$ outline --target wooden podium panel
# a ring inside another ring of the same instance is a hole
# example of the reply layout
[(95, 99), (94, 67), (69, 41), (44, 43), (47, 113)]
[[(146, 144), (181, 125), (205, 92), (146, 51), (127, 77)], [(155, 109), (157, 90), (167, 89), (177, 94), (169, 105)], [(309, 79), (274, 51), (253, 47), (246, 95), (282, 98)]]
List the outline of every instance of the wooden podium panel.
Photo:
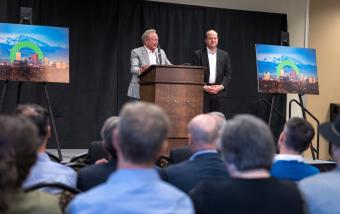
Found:
[(203, 112), (203, 93), (204, 67), (198, 66), (169, 66), (153, 65), (141, 76), (140, 83), (140, 88), (141, 100), (154, 103), (162, 107), (169, 116), (171, 123), (170, 131), (168, 135), (169, 149), (187, 144), (187, 124), (193, 117)]

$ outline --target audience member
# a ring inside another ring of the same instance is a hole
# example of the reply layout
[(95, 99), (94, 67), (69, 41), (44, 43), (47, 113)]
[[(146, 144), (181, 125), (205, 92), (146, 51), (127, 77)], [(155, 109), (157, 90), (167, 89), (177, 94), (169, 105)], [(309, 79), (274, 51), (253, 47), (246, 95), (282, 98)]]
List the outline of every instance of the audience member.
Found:
[[(184, 147), (180, 147), (172, 149), (169, 154), (169, 160), (171, 164), (176, 164), (189, 159), (193, 154), (193, 152), (190, 147), (191, 146), (182, 146)], [(219, 126), (220, 133), (226, 120), (226, 119), (224, 114), (220, 112), (215, 111), (213, 112), (209, 112), (208, 114), (216, 118), (218, 122)]]
[(114, 116), (107, 119), (104, 124), (101, 131), (101, 136), (104, 149), (108, 155), (107, 160), (110, 160), (106, 163), (98, 164), (88, 166), (80, 170), (78, 174), (77, 182), (77, 186), (81, 191), (86, 191), (93, 187), (105, 182), (112, 172), (116, 170), (117, 164), (116, 150), (113, 148), (112, 135), (117, 126), (119, 118)]
[(125, 105), (120, 114), (120, 120), (118, 125), (118, 129), (114, 132), (114, 138), (113, 143), (117, 152), (118, 162), (118, 167), (117, 171), (111, 174), (106, 183), (99, 185), (85, 193), (78, 195), (68, 208), (67, 213), (146, 213), (150, 214), (155, 213), (194, 213), (190, 198), (182, 192), (161, 180), (153, 166), (154, 162), (160, 154), (163, 144), (169, 128), (169, 120), (164, 111), (155, 105), (142, 102), (133, 102)]
[(273, 165), (271, 171), (271, 176), (281, 179), (285, 179), (289, 180), (298, 181), (308, 176), (314, 175), (320, 172), (317, 168), (308, 164), (304, 163), (304, 159), (302, 153), (309, 147), (314, 136), (314, 130), (311, 124), (305, 119), (295, 117), (286, 122), (284, 129), (280, 135), (278, 143), (279, 154), (275, 156)]
[[(26, 188), (42, 182), (51, 183), (58, 182), (66, 185), (72, 187), (76, 187), (76, 172), (72, 168), (58, 163), (51, 160), (46, 152), (46, 146), (51, 134), (51, 130), (48, 113), (46, 109), (36, 104), (26, 104), (24, 105), (19, 105), (17, 108), (17, 114), (22, 115), (30, 119), (38, 128), (39, 140), (40, 143), (37, 149), (37, 160), (32, 168), (28, 177), (23, 184), (23, 187)], [(43, 188), (42, 191), (53, 193), (58, 193), (62, 191), (56, 188)]]
[(221, 181), (205, 181), (196, 186), (190, 193), (195, 205), (196, 213), (253, 213), (272, 214), (303, 213), (303, 201), (297, 188), (293, 182), (285, 181), (281, 181), (270, 177), (269, 170), (272, 164), (272, 160), (274, 148), (273, 137), (267, 125), (262, 121), (251, 115), (240, 115), (226, 122), (221, 139), (221, 149), (229, 174), (232, 178)]
[(201, 181), (205, 180), (224, 179), (229, 177), (224, 164), (217, 152), (217, 143), (219, 135), (220, 123), (225, 121), (220, 120), (216, 117), (208, 114), (202, 114), (193, 118), (188, 125), (188, 135), (189, 145), (193, 153), (189, 160), (183, 162), (160, 170), (162, 178), (185, 192), (189, 192), (193, 187)]
[(339, 201), (340, 195), (340, 133), (340, 116), (338, 116), (334, 122), (324, 123), (320, 125), (320, 132), (323, 137), (329, 141), (332, 145), (332, 155), (337, 164), (337, 168), (329, 172), (323, 173), (313, 176), (304, 179), (299, 182), (299, 187), (302, 192), (304, 197), (307, 204), (307, 208), (308, 213), (313, 214), (335, 214), (339, 213), (340, 209), (340, 205)]
[(37, 129), (32, 122), (25, 118), (20, 117), (0, 116), (0, 213), (15, 214), (21, 213), (25, 214), (46, 213), (56, 214), (61, 212), (58, 206), (58, 201), (56, 197), (42, 192), (37, 192), (37, 191), (25, 193), (21, 187), (29, 172), (36, 159), (36, 148), (39, 142)]

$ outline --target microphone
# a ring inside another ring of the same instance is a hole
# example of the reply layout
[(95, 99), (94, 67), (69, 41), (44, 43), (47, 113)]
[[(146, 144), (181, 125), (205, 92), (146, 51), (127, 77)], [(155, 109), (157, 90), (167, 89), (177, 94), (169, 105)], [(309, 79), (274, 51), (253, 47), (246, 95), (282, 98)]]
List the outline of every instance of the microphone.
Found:
[(159, 44), (158, 46), (158, 56), (160, 66), (162, 64), (161, 53), (161, 49)]

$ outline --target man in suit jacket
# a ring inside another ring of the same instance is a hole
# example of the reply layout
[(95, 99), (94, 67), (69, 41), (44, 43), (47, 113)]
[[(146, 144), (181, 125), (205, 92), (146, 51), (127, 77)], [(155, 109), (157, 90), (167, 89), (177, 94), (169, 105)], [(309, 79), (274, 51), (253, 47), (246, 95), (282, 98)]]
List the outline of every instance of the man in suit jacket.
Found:
[(189, 144), (193, 154), (189, 160), (168, 167), (160, 171), (161, 177), (166, 181), (172, 184), (187, 193), (201, 181), (212, 180), (222, 180), (228, 178), (228, 174), (226, 168), (217, 151), (217, 143), (219, 136), (220, 125), (226, 121), (220, 120), (214, 116), (209, 114), (202, 114), (193, 118), (188, 125), (188, 132)]
[(86, 191), (100, 184), (105, 182), (112, 172), (116, 170), (117, 166), (117, 162), (116, 151), (113, 147), (112, 134), (117, 127), (119, 121), (119, 117), (114, 116), (107, 119), (104, 124), (101, 131), (102, 143), (103, 148), (109, 157), (105, 158), (110, 161), (106, 162), (108, 163), (103, 163), (91, 165), (81, 169), (78, 174), (77, 181), (77, 186), (81, 191)]
[(231, 72), (229, 55), (227, 52), (217, 48), (218, 42), (218, 33), (214, 30), (210, 30), (206, 33), (205, 42), (207, 47), (194, 52), (193, 61), (193, 65), (206, 66), (207, 68), (204, 73), (204, 80), (205, 84), (203, 88), (204, 92), (204, 97), (203, 112), (222, 111), (222, 103), (221, 98), (226, 96), (226, 90), (229, 83), (231, 79)]
[(149, 66), (154, 64), (167, 65), (171, 65), (170, 61), (167, 58), (164, 50), (160, 49), (158, 45), (158, 36), (155, 29), (146, 30), (142, 36), (142, 39), (144, 46), (131, 50), (131, 56), (130, 60), (132, 77), (129, 86), (128, 93), (127, 95), (133, 99), (140, 99), (140, 92), (139, 77)]

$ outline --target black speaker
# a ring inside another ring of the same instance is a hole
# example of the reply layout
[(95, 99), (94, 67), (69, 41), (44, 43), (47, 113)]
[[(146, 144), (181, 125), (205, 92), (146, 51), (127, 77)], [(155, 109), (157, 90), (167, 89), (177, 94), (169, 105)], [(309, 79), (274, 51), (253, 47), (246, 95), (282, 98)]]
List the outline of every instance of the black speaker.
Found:
[(330, 121), (334, 121), (337, 116), (340, 115), (340, 104), (332, 103), (330, 105)]
[(28, 7), (20, 7), (20, 23), (23, 24), (32, 24), (32, 8)]
[(289, 32), (287, 32), (281, 31), (281, 45), (284, 46), (289, 46)]
[[(330, 105), (330, 122), (334, 121), (339, 114), (340, 116), (340, 104), (332, 103)], [(331, 156), (331, 143), (329, 143), (329, 151), (328, 151)]]

